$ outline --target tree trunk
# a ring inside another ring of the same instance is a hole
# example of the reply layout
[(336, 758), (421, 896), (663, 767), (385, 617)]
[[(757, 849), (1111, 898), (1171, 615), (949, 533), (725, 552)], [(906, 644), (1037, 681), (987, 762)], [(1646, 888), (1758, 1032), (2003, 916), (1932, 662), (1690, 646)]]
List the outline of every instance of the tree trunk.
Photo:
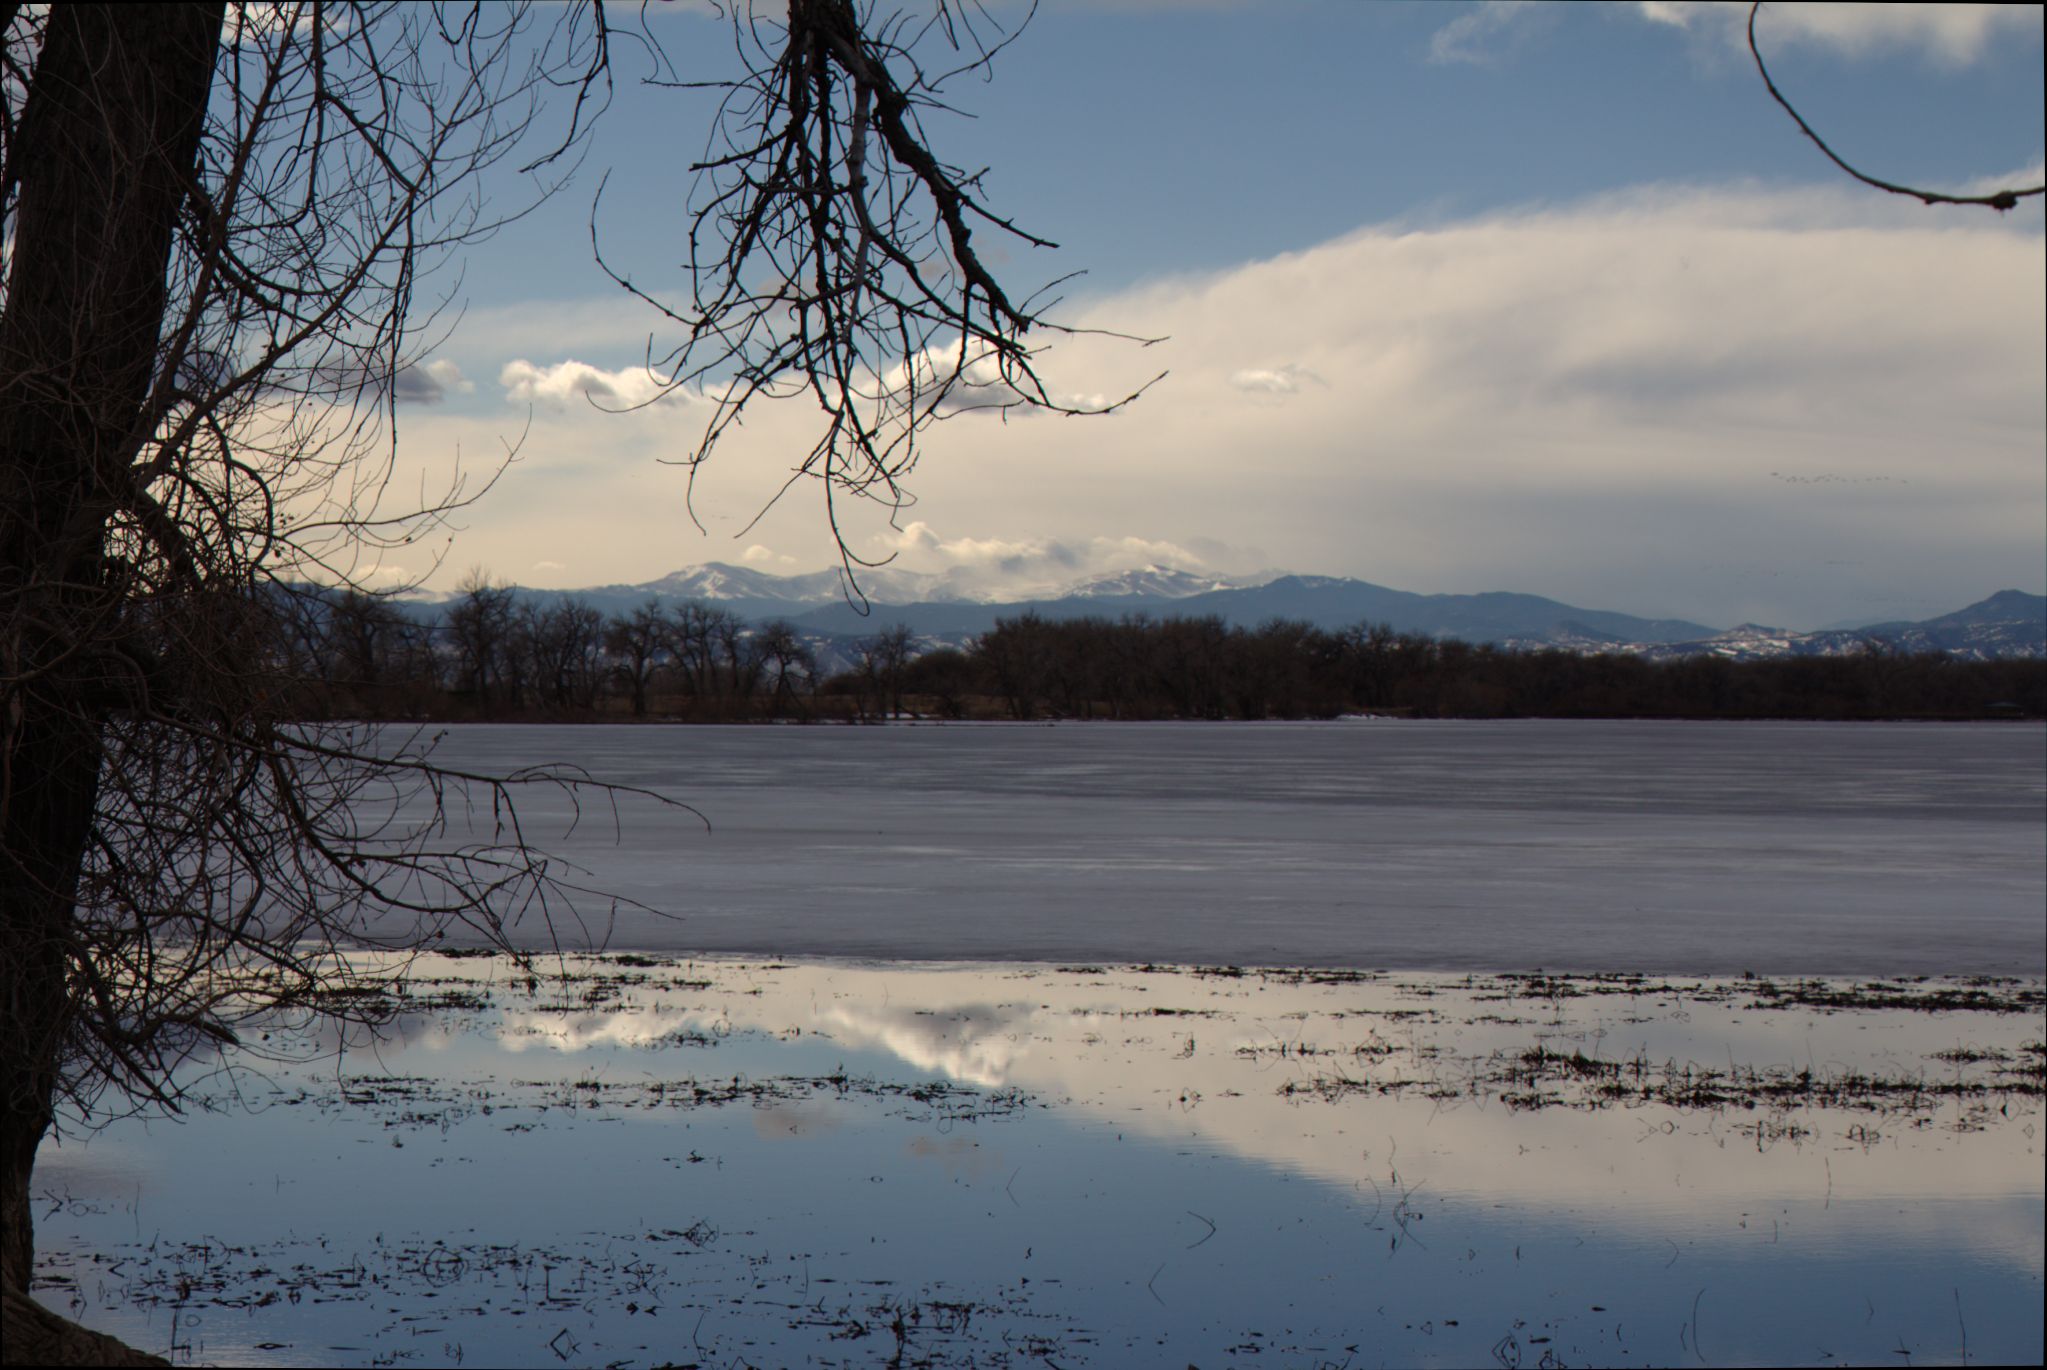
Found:
[(123, 485), (155, 420), (144, 408), (158, 367), (168, 263), (203, 124), (224, 10), (216, 3), (121, 6), (62, 4), (52, 7), (8, 165), (16, 200), (4, 315), (0, 314), (0, 800), (0, 1176), (0, 1275), (11, 1292), (27, 1290), (34, 1252), (27, 1190), (37, 1148), (51, 1123), (67, 1017), (66, 969), (98, 782), (100, 722), (114, 683), (102, 662), (124, 615), (106, 553), (110, 518), (124, 501)]
[(4, 1291), (4, 1339), (0, 1339), (0, 1364), (43, 1367), (58, 1366), (169, 1366), (169, 1360), (137, 1350), (109, 1335), (93, 1332), (47, 1309), (10, 1285)]

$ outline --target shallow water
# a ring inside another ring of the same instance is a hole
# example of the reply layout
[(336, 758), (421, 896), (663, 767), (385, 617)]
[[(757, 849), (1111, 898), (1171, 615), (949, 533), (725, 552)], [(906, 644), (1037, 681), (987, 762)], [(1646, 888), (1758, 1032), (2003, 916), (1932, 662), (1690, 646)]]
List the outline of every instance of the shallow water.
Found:
[(185, 1123), (131, 1121), (46, 1149), (38, 1174), (41, 1299), (141, 1345), (216, 1364), (882, 1364), (1211, 1365), (1251, 1359), (1283, 1365), (2036, 1362), (2042, 1357), (2042, 1014), (2039, 982), (1845, 984), (1165, 971), (1122, 968), (573, 959), (534, 985), (496, 959), (428, 957), (412, 968), (398, 1033), (374, 1048), (284, 1033), (194, 1083), (202, 1107)]
[[(1484, 970), (1534, 968), (1736, 974), (2047, 973), (2047, 730), (2035, 724), (1734, 724), (1530, 721), (1495, 723), (1368, 720), (1325, 724), (804, 727), (467, 726), (450, 729), (441, 752), (450, 763), (491, 771), (558, 761), (695, 804), (709, 826), (675, 810), (587, 805), (572, 832), (567, 799), (543, 788), (526, 795), (527, 831), (586, 869), (588, 884), (676, 915), (669, 919), (586, 900), (587, 937), (618, 949), (923, 959), (1140, 961)], [(513, 932), (537, 948), (552, 944), (532, 919)]]

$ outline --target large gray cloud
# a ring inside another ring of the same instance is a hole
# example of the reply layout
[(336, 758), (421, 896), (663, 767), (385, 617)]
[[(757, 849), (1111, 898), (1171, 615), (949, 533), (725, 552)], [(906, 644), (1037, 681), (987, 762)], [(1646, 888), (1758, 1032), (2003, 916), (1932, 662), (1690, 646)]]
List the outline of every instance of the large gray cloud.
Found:
[(398, 372), (393, 381), (394, 396), (400, 403), (421, 404), (434, 404), (442, 402), (451, 394), (469, 393), (475, 388), (453, 360), (437, 359), (408, 367)]
[[(1254, 546), (1285, 569), (1358, 576), (1417, 590), (1529, 589), (1586, 604), (1724, 623), (1752, 619), (1804, 626), (1866, 613), (1952, 608), (2006, 584), (2041, 589), (2047, 503), (2047, 315), (2040, 214), (1946, 215), (1849, 190), (1711, 186), (1651, 188), (1457, 221), (1378, 225), (1294, 254), (1206, 275), (1165, 280), (1094, 302), (1075, 321), (1170, 340), (1150, 349), (1088, 336), (1064, 339), (1044, 357), (1048, 382), (1062, 392), (1121, 394), (1164, 367), (1172, 374), (1115, 421), (938, 424), (911, 483), (929, 534), (934, 565), (1105, 566), (1097, 542)], [(815, 437), (816, 409), (798, 403), (763, 408), (698, 477), (694, 504), (708, 537), (681, 510), (682, 480), (655, 463), (686, 449), (696, 429), (669, 412), (607, 415), (581, 402), (541, 408), (518, 472), (475, 517), (461, 560), (519, 566), (544, 542), (589, 580), (637, 580), (756, 544), (814, 567), (830, 561), (829, 533), (805, 486), (732, 545)], [(411, 439), (488, 452), (496, 436), (444, 414), (412, 425)], [(840, 507), (856, 547), (885, 550), (883, 513)], [(576, 395), (575, 376), (535, 367), (529, 381)]]

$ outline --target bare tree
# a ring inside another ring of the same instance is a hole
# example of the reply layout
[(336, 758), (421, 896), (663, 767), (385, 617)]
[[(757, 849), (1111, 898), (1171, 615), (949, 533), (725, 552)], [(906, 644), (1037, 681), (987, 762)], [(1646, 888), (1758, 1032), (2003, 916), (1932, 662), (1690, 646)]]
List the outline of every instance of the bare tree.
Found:
[(509, 679), (517, 669), (512, 643), (514, 628), (514, 603), (511, 588), (495, 581), (479, 567), (466, 574), (444, 616), (443, 624), (453, 656), (453, 687), (457, 693), (467, 695), (479, 709), (487, 710), (510, 686), (514, 705), (518, 702), (516, 687)]
[(770, 712), (779, 714), (785, 710), (801, 710), (796, 688), (800, 681), (806, 692), (814, 693), (817, 673), (815, 655), (788, 620), (777, 619), (762, 625), (753, 640), (753, 655), (761, 688), (768, 697)]
[(687, 690), (701, 700), (717, 694), (717, 665), (716, 616), (722, 612), (697, 601), (688, 601), (666, 615), (666, 642), (669, 653), (677, 661)]
[(751, 636), (744, 621), (729, 610), (713, 607), (704, 611), (710, 639), (725, 669), (719, 693), (739, 701), (748, 700), (754, 693), (760, 677), (761, 661), (755, 639)]
[(880, 681), (877, 656), (872, 639), (855, 644), (847, 676), (855, 702), (855, 718), (862, 721), (868, 717), (882, 718), (886, 711), (886, 697)]
[(658, 601), (651, 598), (628, 614), (614, 616), (606, 622), (604, 645), (614, 660), (613, 673), (626, 685), (633, 717), (644, 717), (648, 711), (648, 691), (654, 675), (669, 654), (667, 646), (668, 626)]
[(576, 597), (567, 597), (547, 606), (529, 599), (517, 605), (514, 615), (513, 651), (520, 663), (522, 700), (556, 712), (592, 707), (602, 676), (603, 616)]
[(278, 674), (298, 684), (292, 693), (301, 716), (386, 718), (406, 711), (416, 674), (427, 656), (427, 630), (388, 601), (350, 589), (336, 593), (306, 592), (283, 601), (284, 635), (273, 648)]
[(517, 11), (221, 4), (217, 1), (127, 8), (80, 4), (5, 8), (5, 291), (0, 323), (0, 684), (0, 1151), (5, 1285), (25, 1289), (33, 1245), (25, 1195), (36, 1150), (62, 1102), (88, 1120), (123, 1101), (175, 1103), (174, 1067), (198, 1045), (234, 1041), (237, 1022), (264, 1005), (361, 1002), (324, 993), (359, 977), (357, 913), (372, 904), (411, 912), (422, 942), (463, 921), (484, 929), (554, 892), (542, 861), (516, 839), (449, 846), (428, 825), (376, 825), (379, 803), (463, 779), (432, 767), (414, 741), (293, 724), (272, 653), (281, 614), (308, 580), (346, 587), (378, 547), (416, 537), (465, 497), (460, 487), (418, 509), (385, 508), (393, 380), (409, 363), (414, 281), (435, 256), (487, 228), (466, 186), (525, 140), (552, 81), (602, 76), (602, 30), (574, 19), (535, 57)]
[(904, 682), (906, 691), (932, 696), (944, 718), (959, 719), (966, 717), (968, 696), (976, 691), (978, 684), (978, 661), (958, 649), (941, 648), (916, 657), (905, 669)]
[(868, 659), (876, 684), (880, 712), (891, 715), (900, 715), (904, 712), (903, 689), (904, 670), (912, 655), (914, 634), (907, 624), (898, 622), (876, 635), (863, 645), (863, 655)]
[(336, 597), (323, 599), (327, 629), (325, 640), (328, 679), (365, 702), (377, 698), (380, 687), (403, 668), (401, 663), (408, 653), (411, 626), (397, 609), (382, 599), (349, 588)]
[(1013, 719), (1025, 721), (1035, 717), (1047, 692), (1052, 640), (1044, 620), (1033, 609), (1015, 618), (998, 619), (996, 627), (979, 639), (977, 656), (985, 663)]
[[(364, 946), (422, 947), (459, 928), (504, 947), (508, 920), (553, 909), (563, 890), (505, 802), (520, 783), (588, 784), (572, 768), (476, 777), (438, 765), (417, 735), (297, 721), (275, 664), (280, 618), (307, 584), (363, 592), (379, 550), (414, 541), (481, 488), (457, 483), (422, 506), (390, 504), (394, 393), (427, 317), (413, 308), (422, 271), (493, 224), (476, 177), (515, 156), (538, 178), (571, 152), (606, 91), (608, 31), (598, 6), (199, 3), (0, 5), (0, 242), (0, 1022), (0, 1266), (11, 1307), (31, 1274), (30, 1169), (62, 1105), (87, 1122), (131, 1103), (176, 1106), (175, 1066), (196, 1048), (232, 1042), (248, 1016), (281, 1008), (368, 1014), (376, 998), (345, 993), (379, 973)], [(813, 468), (836, 489), (864, 493), (907, 469), (907, 436), (958, 384), (929, 384), (926, 354), (952, 328), (955, 378), (985, 357), (1025, 399), (1038, 401), (1022, 337), (1036, 315), (1011, 303), (973, 253), (970, 223), (986, 218), (973, 181), (930, 155), (915, 117), (936, 87), (910, 55), (915, 36), (899, 18), (859, 24), (849, 0), (792, 0), (785, 27), (737, 21), (757, 65), (729, 100), (691, 252), (697, 270), (676, 383), (737, 367), (699, 459), (752, 396), (807, 387), (827, 413)], [(476, 785), (501, 825), (467, 841), (439, 821), (446, 796)], [(986, 60), (955, 9), (940, 2), (938, 33)], [(480, 638), (470, 668), (480, 690), (492, 681)], [(784, 284), (761, 286), (764, 262), (789, 267)], [(724, 646), (736, 678), (743, 655), (735, 632)]]

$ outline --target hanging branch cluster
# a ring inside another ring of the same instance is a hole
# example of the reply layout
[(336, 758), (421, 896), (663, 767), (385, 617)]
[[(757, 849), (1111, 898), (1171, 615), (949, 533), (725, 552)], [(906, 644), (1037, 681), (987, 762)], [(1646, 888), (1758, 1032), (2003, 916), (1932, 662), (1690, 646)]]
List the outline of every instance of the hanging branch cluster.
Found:
[[(476, 193), (479, 174), (523, 150), (538, 168), (573, 154), (606, 78), (602, 11), (572, 9), (535, 34), (528, 11), (487, 5), (215, 4), (13, 7), (4, 16), (6, 265), (0, 307), (0, 924), (7, 979), (0, 1049), (9, 1158), (47, 1126), (53, 1101), (69, 1097), (82, 1118), (103, 1113), (102, 1094), (174, 1105), (179, 1059), (232, 1036), (245, 1015), (288, 1005), (359, 1017), (372, 1013), (351, 948), (425, 946), (462, 925), (499, 946), (522, 915), (552, 919), (578, 891), (527, 842), (508, 799), (522, 782), (588, 785), (574, 769), (483, 778), (434, 764), (426, 738), (295, 722), (283, 686), (283, 625), (363, 583), (380, 550), (417, 541), (481, 492), (460, 482), (394, 509), (395, 397), (434, 311), (415, 308), (422, 275), (450, 250), (499, 225)], [(11, 1169), (6, 1249), (11, 1279), (27, 1234), (15, 1220)]]
[[(979, 174), (946, 164), (931, 153), (923, 116), (942, 109), (946, 84), (985, 71), (1016, 32), (992, 29), (984, 13), (944, 0), (922, 18), (856, 13), (853, 0), (790, 0), (780, 23), (735, 9), (733, 33), (747, 76), (707, 85), (725, 91), (689, 209), (687, 303), (668, 303), (598, 258), (613, 279), (660, 310), (683, 334), (673, 350), (653, 362), (668, 392), (700, 393), (710, 409), (700, 441), (683, 463), (694, 473), (756, 398), (808, 394), (825, 415), (821, 435), (795, 465), (783, 492), (805, 477), (819, 480), (846, 569), (861, 561), (847, 546), (837, 501), (844, 496), (875, 499), (896, 510), (908, 501), (901, 482), (916, 462), (919, 435), (931, 422), (967, 410), (1105, 413), (1128, 402), (1082, 404), (1053, 395), (1039, 376), (1031, 334), (1067, 334), (1043, 315), (1058, 280), (1028, 298), (1013, 298), (988, 267), (979, 235), (991, 232), (1033, 247), (1055, 246), (990, 208)], [(941, 53), (948, 66), (925, 66), (928, 51)]]
[(1883, 191), (1916, 199), (1927, 205), (1947, 204), (1985, 206), (2002, 212), (2015, 209), (2020, 199), (2047, 194), (2047, 184), (2021, 188), (2005, 188), (1981, 195), (1961, 196), (1909, 187), (1870, 176), (1851, 165), (1836, 153), (1807, 122), (1774, 83), (1758, 47), (1756, 33), (1757, 18), (1762, 6), (1761, 0), (1754, 0), (1747, 22), (1747, 43), (1756, 67), (1769, 93), (1793, 120), (1804, 135), (1838, 168), (1857, 181)]

